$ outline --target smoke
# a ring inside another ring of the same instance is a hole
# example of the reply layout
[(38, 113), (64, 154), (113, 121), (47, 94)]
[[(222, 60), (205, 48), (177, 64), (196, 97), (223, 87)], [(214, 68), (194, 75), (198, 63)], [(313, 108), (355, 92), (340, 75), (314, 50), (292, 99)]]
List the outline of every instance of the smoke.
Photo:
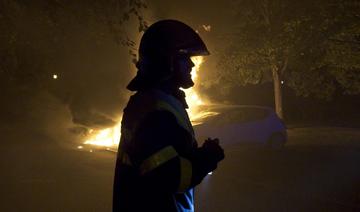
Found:
[[(38, 1), (26, 4), (19, 1), (12, 0), (0, 9), (0, 26), (2, 30), (0, 55), (2, 63), (0, 68), (2, 99), (8, 103), (0, 107), (3, 115), (1, 123), (22, 122), (26, 119), (30, 127), (39, 126), (48, 130), (50, 134), (64, 130), (78, 133), (91, 129), (97, 129), (113, 126), (120, 118), (124, 107), (131, 93), (125, 89), (127, 84), (136, 73), (132, 55), (136, 50), (142, 34), (139, 30), (139, 22), (135, 16), (130, 16), (130, 19), (116, 25), (117, 18), (122, 16), (122, 11), (111, 10), (109, 5), (98, 3), (90, 4), (86, 1), (67, 2), (67, 4), (61, 4), (62, 1)], [(212, 85), (216, 68), (216, 47), (219, 42), (217, 35), (223, 27), (222, 21), (227, 16), (213, 17), (214, 9), (219, 14), (224, 14), (225, 8), (219, 7), (218, 3), (202, 1), (197, 2), (183, 1), (171, 2), (160, 0), (148, 2), (148, 9), (144, 10), (143, 17), (150, 23), (163, 19), (179, 19), (199, 31), (200, 35), (208, 45), (212, 55), (206, 58), (199, 74), (200, 83), (195, 86), (207, 88)], [(126, 37), (136, 42), (135, 46), (124, 46), (120, 43)], [(55, 80), (52, 75), (58, 75)]]
[[(0, 67), (0, 85), (2, 101), (7, 103), (1, 105), (1, 125), (21, 123), (21, 127), (45, 132), (54, 136), (60, 134), (57, 132), (80, 132), (88, 129), (109, 127), (118, 122), (127, 99), (130, 94), (125, 88), (127, 84), (135, 74), (135, 68), (129, 50), (137, 47), (122, 45), (122, 41), (128, 37), (135, 41), (139, 39), (139, 21), (130, 15), (130, 19), (120, 24), (110, 24), (103, 20), (115, 20), (115, 13), (105, 13), (113, 17), (104, 19), (104, 11), (89, 13), (85, 2), (68, 5), (64, 8), (59, 6), (53, 7), (45, 1), (40, 1), (33, 4), (27, 4), (16, 1), (8, 1), (8, 5), (0, 9), (0, 26), (2, 30), (0, 56), (2, 63)], [(117, 15), (122, 17), (122, 13)]]

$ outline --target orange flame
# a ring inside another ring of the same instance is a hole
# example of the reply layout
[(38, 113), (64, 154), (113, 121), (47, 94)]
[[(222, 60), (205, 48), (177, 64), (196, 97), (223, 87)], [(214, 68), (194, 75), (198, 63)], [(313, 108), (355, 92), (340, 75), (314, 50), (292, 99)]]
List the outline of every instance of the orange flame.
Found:
[[(107, 147), (115, 147), (119, 144), (121, 133), (120, 131), (121, 127), (121, 117), (119, 123), (112, 128), (108, 128), (101, 130), (90, 130), (89, 139), (85, 141), (84, 145), (85, 144)], [(198, 124), (197, 121), (199, 119), (209, 115), (208, 113), (202, 113), (198, 110), (198, 106), (203, 105), (204, 102), (199, 96), (194, 88), (190, 88), (185, 90), (186, 96), (186, 100), (189, 106), (188, 112), (191, 120), (193, 124)], [(191, 71), (193, 81), (196, 83), (197, 77), (197, 73), (203, 61), (203, 57), (201, 56), (191, 58), (195, 65)]]

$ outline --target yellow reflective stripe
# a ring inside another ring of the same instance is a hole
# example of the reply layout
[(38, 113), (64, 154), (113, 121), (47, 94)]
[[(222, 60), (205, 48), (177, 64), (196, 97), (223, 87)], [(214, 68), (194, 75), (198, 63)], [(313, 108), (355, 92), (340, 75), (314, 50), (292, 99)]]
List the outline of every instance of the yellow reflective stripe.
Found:
[(184, 192), (190, 187), (192, 176), (192, 166), (191, 162), (187, 159), (182, 157), (180, 157), (180, 162), (181, 170), (180, 181), (178, 189), (178, 192)]
[(140, 174), (143, 175), (149, 172), (175, 157), (179, 156), (178, 155), (175, 149), (171, 146), (168, 146), (164, 148), (155, 153), (148, 158), (144, 160), (140, 166)]
[(189, 128), (188, 123), (184, 119), (183, 115), (182, 115), (173, 107), (169, 104), (163, 101), (159, 101), (157, 104), (158, 108), (167, 110), (174, 114), (176, 118), (185, 129), (189, 130)]
[(132, 164), (129, 156), (126, 152), (122, 151), (120, 151), (118, 155), (118, 158), (119, 160), (122, 164), (132, 166)]

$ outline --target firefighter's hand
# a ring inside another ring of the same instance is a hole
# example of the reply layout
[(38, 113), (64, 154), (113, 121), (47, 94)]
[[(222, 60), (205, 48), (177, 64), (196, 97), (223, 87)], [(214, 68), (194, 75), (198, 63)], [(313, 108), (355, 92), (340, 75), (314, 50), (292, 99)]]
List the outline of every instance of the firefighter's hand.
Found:
[(212, 158), (210, 159), (216, 161), (216, 163), (224, 159), (225, 155), (224, 156), (224, 151), (220, 145), (219, 144), (219, 139), (217, 138), (213, 139), (209, 138), (208, 139), (207, 138), (202, 146), (203, 150)]
[(194, 173), (193, 177), (194, 183), (195, 185), (199, 184), (204, 177), (210, 172), (214, 171), (217, 167), (218, 162), (224, 159), (224, 151), (219, 144), (219, 139), (212, 139), (208, 138), (203, 144), (201, 147), (197, 148), (197, 149), (194, 155), (193, 162), (193, 169)]

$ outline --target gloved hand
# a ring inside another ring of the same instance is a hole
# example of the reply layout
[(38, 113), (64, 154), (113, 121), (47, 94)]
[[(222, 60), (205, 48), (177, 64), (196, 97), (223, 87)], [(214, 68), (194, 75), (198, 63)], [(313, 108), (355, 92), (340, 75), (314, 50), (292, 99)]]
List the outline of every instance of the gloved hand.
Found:
[(202, 148), (206, 155), (210, 158), (208, 159), (217, 163), (222, 160), (224, 159), (225, 155), (224, 156), (224, 151), (220, 145), (219, 144), (219, 139), (217, 138), (213, 139), (209, 138), (205, 140), (205, 141), (201, 148)]
[(192, 160), (193, 164), (193, 186), (194, 186), (200, 183), (205, 176), (210, 172), (214, 171), (217, 167), (218, 162), (224, 159), (224, 151), (219, 144), (219, 139), (212, 139), (208, 138), (203, 144), (201, 147), (197, 148), (197, 149)]

